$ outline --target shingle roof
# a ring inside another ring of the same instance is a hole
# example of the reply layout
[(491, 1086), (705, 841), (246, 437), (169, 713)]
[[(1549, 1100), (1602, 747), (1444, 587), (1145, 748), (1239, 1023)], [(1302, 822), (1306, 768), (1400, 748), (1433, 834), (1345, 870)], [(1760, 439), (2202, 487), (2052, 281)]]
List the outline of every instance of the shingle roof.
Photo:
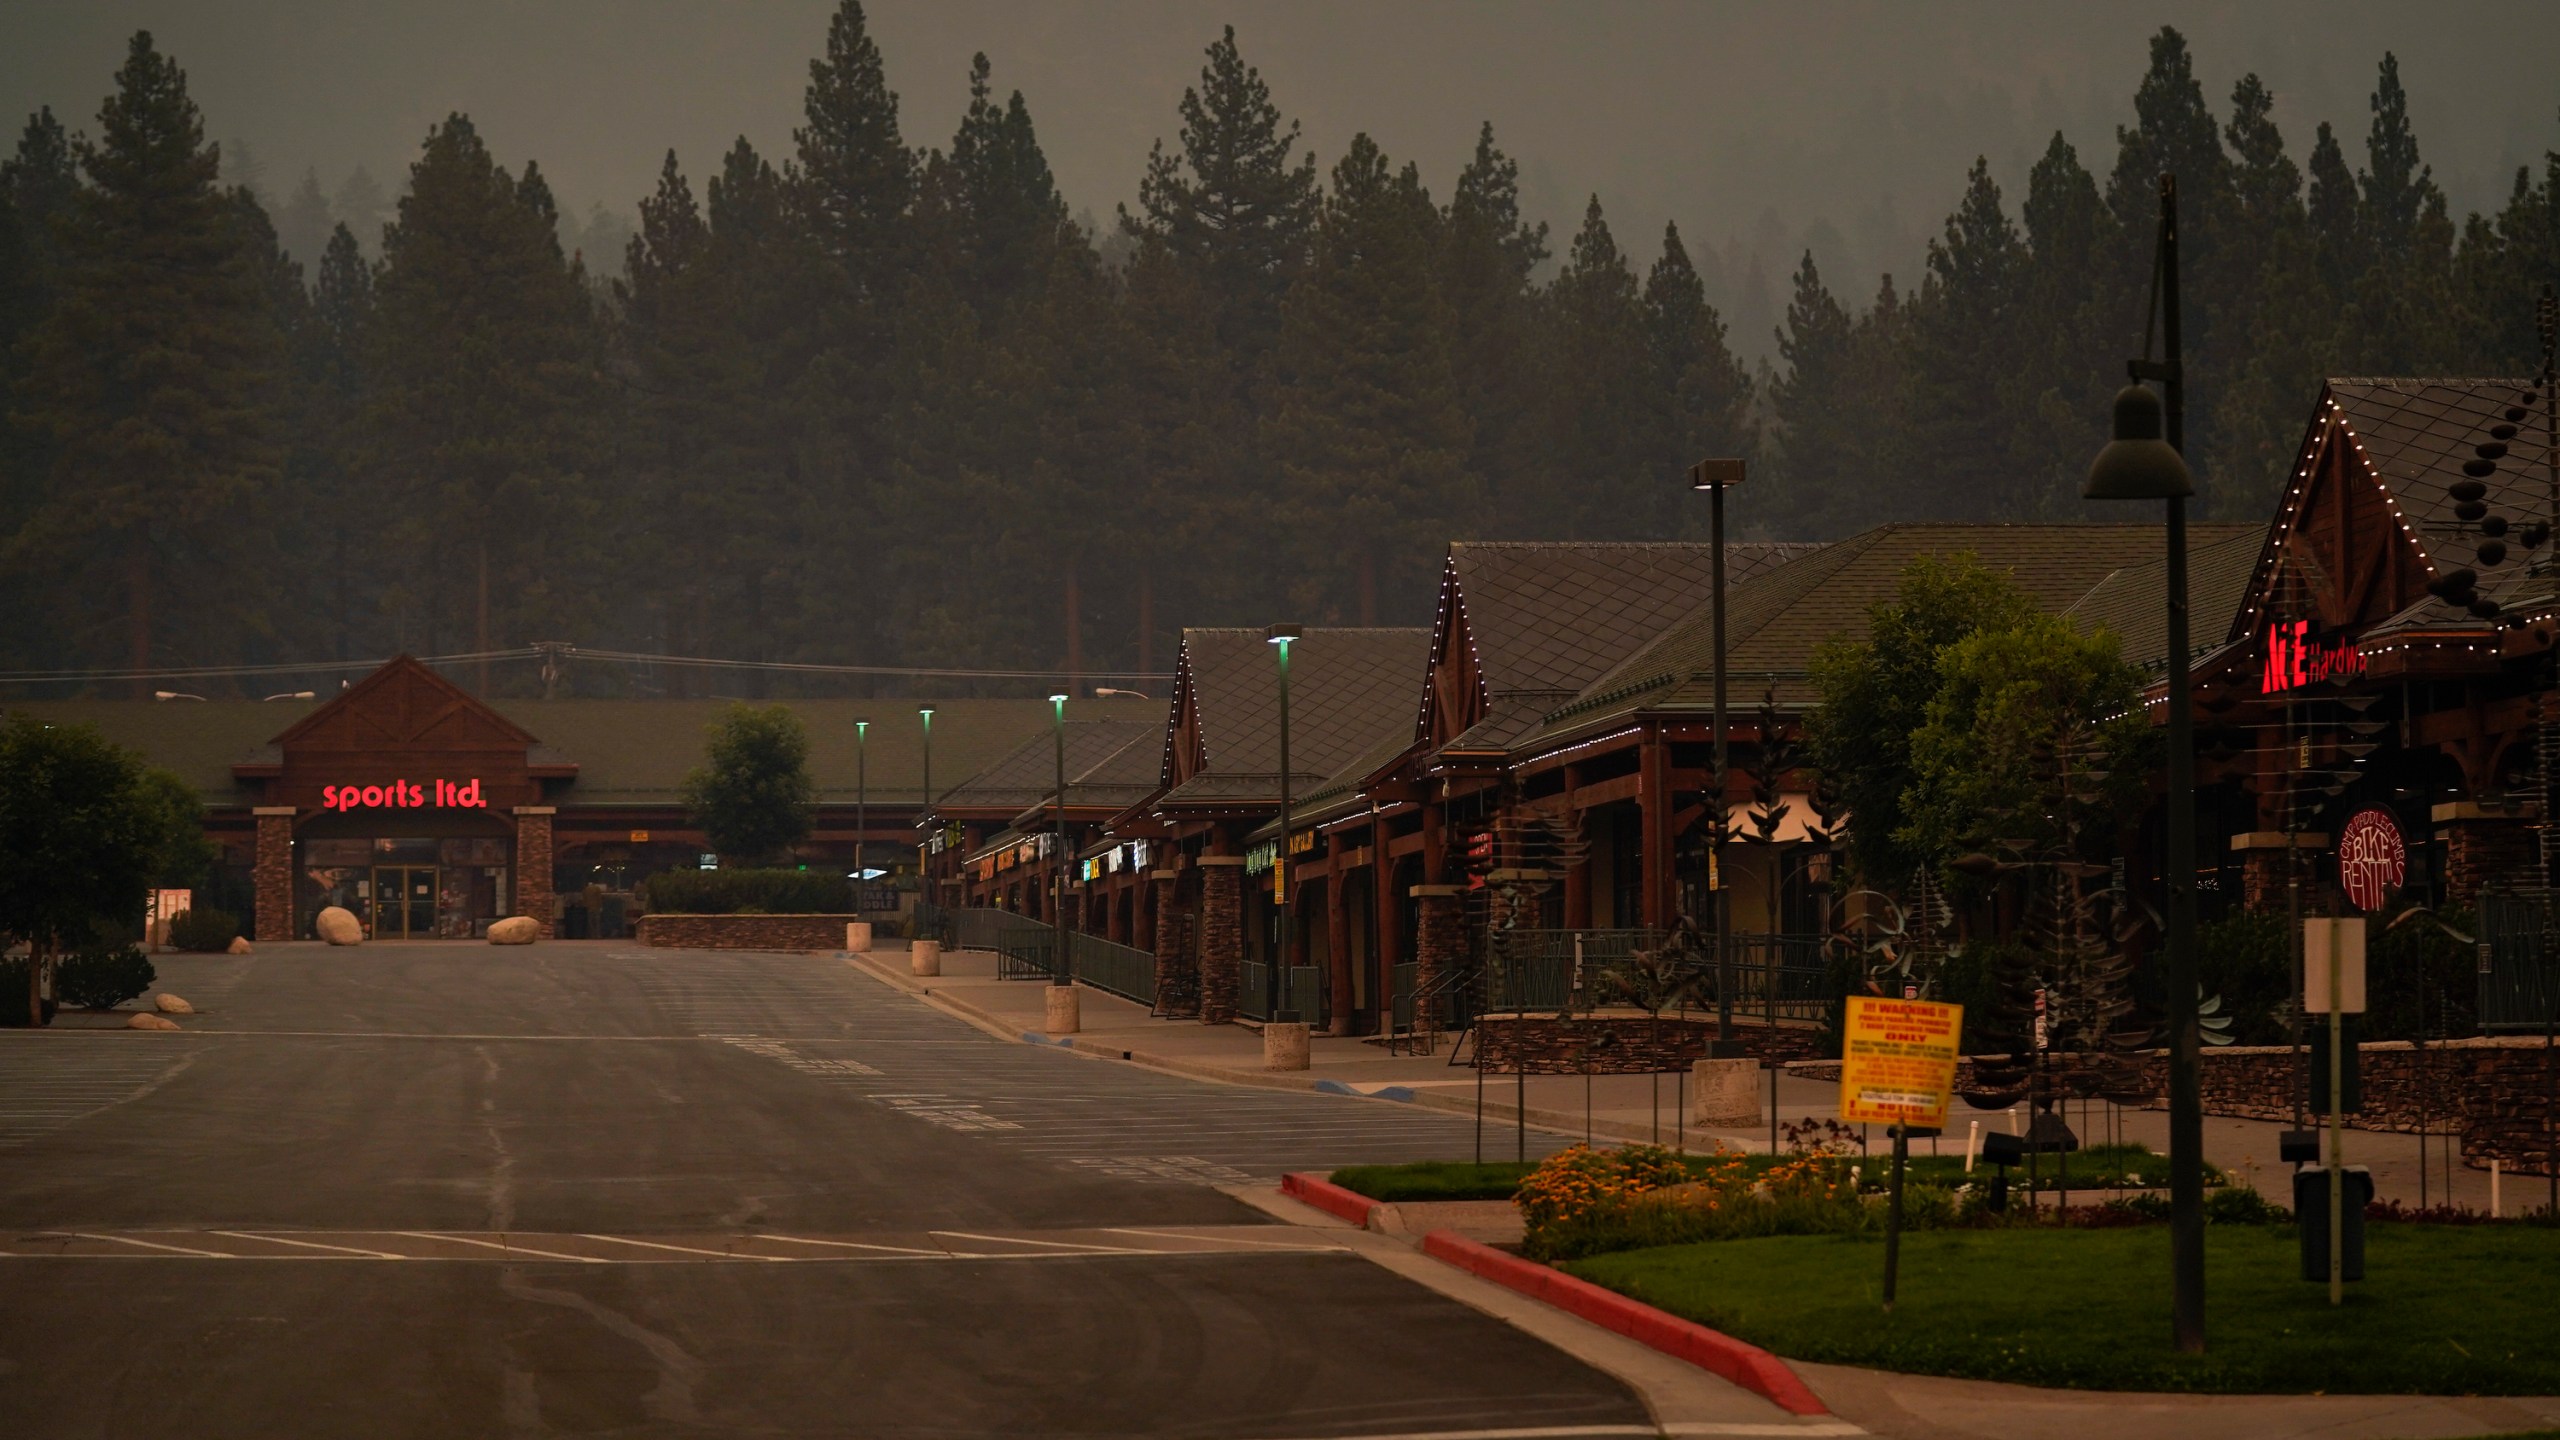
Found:
[[(1069, 720), (1065, 726), (1065, 756), (1070, 802), (1079, 805), (1126, 804), (1145, 797), (1156, 776), (1156, 748), (1161, 736), (1161, 724), (1129, 719)], [(941, 794), (937, 803), (939, 809), (1000, 809), (1009, 813), (1047, 802), (1056, 784), (1057, 736), (1044, 732), (1025, 738), (1017, 747), (990, 766)]]
[[(2108, 576), (2161, 553), (2163, 531), (2149, 525), (2043, 524), (1893, 524), (1866, 531), (1764, 574), (1731, 594), (1726, 646), (1730, 704), (1739, 709), (1756, 704), (1763, 686), (1774, 685), (1781, 706), (1801, 706), (1813, 699), (1804, 673), (1814, 649), (1834, 635), (1864, 635), (1871, 606), (1896, 594), (1905, 568), (1918, 558), (1970, 553), (1986, 566), (2008, 573), (2039, 605), (2056, 612), (2066, 609)], [(1713, 670), (1712, 611), (1703, 607), (1552, 713), (1533, 739), (1541, 745), (1649, 709), (1704, 709), (1710, 702)], [(2236, 535), (2260, 533), (2256, 525), (2191, 525), (2191, 543), (2217, 544)]]
[[(1321, 628), (1308, 630), (1290, 646), (1290, 766), (1294, 786), (1316, 784), (1389, 734), (1407, 733), (1413, 689), (1426, 665), (1430, 632), (1417, 628)], [(1182, 662), (1197, 716), (1206, 762), (1203, 770), (1167, 798), (1238, 801), (1278, 796), (1278, 677), (1274, 650), (1261, 629), (1188, 629), (1184, 633)]]
[[(1447, 577), (1465, 614), (1487, 690), (1493, 697), (1509, 692), (1574, 693), (1705, 600), (1711, 592), (1713, 546), (1693, 543), (1459, 542), (1450, 546)], [(1727, 544), (1726, 582), (1730, 588), (1822, 547), (1814, 544), (1750, 542)]]
[[(2529, 379), (2352, 377), (2330, 379), (2327, 399), (2405, 519), (2443, 571), (2467, 566), (2480, 571), (2479, 591), (2507, 606), (2544, 603), (2553, 592), (2550, 578), (2529, 575), (2530, 551), (2510, 542), (2507, 558), (2497, 566), (2478, 566), (2474, 554), (2478, 532), (2455, 517), (2450, 485), (2469, 477), (2483, 480), (2489, 511), (2513, 519), (2550, 515), (2553, 502), (2549, 472), (2536, 459), (2549, 440), (2538, 383)], [(2430, 596), (2371, 629), (2376, 635), (2409, 628), (2490, 628), (2464, 611)], [(2482, 459), (2494, 462), (2487, 476), (2468, 476), (2465, 465)], [(2481, 446), (2508, 447), (2512, 453), (2483, 457)]]
[[(2117, 635), (2124, 659), (2148, 671), (2166, 669), (2166, 556), (2123, 567), (2103, 579), (2063, 613), (2087, 630), (2103, 628)], [(2191, 647), (2200, 654), (2222, 645), (2246, 599), (2248, 587), (2260, 556), (2264, 532), (2257, 526), (2207, 526), (2207, 533), (2228, 528), (2230, 533), (2198, 542), (2191, 535), (2189, 585)]]

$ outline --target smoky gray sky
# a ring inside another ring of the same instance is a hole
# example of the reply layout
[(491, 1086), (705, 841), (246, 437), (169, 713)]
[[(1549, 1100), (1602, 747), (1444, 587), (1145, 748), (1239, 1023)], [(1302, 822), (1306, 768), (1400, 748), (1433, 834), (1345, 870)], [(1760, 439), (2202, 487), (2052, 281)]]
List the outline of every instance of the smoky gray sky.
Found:
[[(1690, 240), (1747, 353), (1765, 353), (1797, 252), (1810, 245), (1836, 290), (1862, 301), (1882, 269), (1910, 278), (1975, 154), (1988, 155), (2014, 206), (2027, 169), (2057, 128), (2103, 178), (2159, 24), (2184, 30), (2217, 110), (2245, 71), (2265, 78), (2297, 161), (2327, 119), (2360, 164), (2376, 67), (2385, 49), (2398, 53), (2423, 151), (2459, 212), (2498, 204), (2516, 167), (2560, 146), (2560, 5), (2520, 0), (2352, 0), (2078, 5), (1838, 0), (1732, 3), (1337, 0), (879, 0), (868, 7), (911, 145), (945, 145), (964, 103), (971, 53), (989, 54), (999, 90), (1022, 89), (1069, 205), (1105, 220), (1133, 195), (1149, 144), (1176, 131), (1175, 104), (1225, 23), (1325, 167), (1364, 129), (1398, 160), (1414, 159), (1441, 199), (1484, 119), (1521, 164), (1529, 209), (1566, 237), (1596, 191), (1624, 247), (1648, 263), (1668, 219)], [(148, 27), (185, 66), (214, 138), (250, 147), (264, 192), (281, 199), (311, 166), (331, 192), (360, 164), (395, 194), (426, 127), (452, 109), (470, 113), (503, 161), (537, 158), (594, 249), (608, 249), (671, 146), (695, 179), (737, 135), (784, 156), (834, 0), (442, 0), (414, 6), (312, 0), (17, 0), (0, 26), (0, 113), (11, 121), (42, 103), (89, 128), (131, 30)]]

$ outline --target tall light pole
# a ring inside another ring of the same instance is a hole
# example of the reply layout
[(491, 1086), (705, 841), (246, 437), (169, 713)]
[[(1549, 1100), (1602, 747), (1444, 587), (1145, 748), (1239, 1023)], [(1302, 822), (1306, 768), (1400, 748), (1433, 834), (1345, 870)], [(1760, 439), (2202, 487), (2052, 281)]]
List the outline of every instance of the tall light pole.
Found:
[[(2127, 366), (2132, 382), (2114, 400), (2112, 439), (2095, 460), (2082, 494), (2090, 500), (2162, 500), (2166, 502), (2167, 656), (2166, 931), (2163, 954), (2169, 1031), (2169, 1124), (2174, 1340), (2181, 1352), (2200, 1353), (2205, 1349), (2203, 1182), (2194, 888), (2193, 726), (2189, 688), (2189, 617), (2185, 503), (2195, 486), (2183, 458), (2183, 387), (2175, 179), (2164, 173), (2158, 181), (2159, 219), (2152, 291), (2166, 356), (2158, 363), (2149, 359), (2154, 313), (2146, 309), (2144, 355)], [(2143, 385), (2146, 379), (2161, 382), (2166, 402)]]
[(1292, 813), (1289, 701), (1289, 646), (1304, 633), (1301, 626), (1283, 623), (1266, 627), (1266, 639), (1277, 651), (1278, 705), (1279, 833), (1275, 847), (1273, 885), (1279, 913), (1277, 952), (1266, 969), (1265, 1024), (1296, 1022), (1298, 1015), (1293, 1008), (1284, 1019), (1280, 1006), (1281, 978), (1291, 959), (1293, 901), (1288, 876), (1290, 856)]
[(855, 877), (854, 910), (858, 916), (862, 910), (863, 886), (867, 877), (866, 851), (867, 829), (867, 719), (858, 718), (855, 722), (857, 733), (857, 818), (855, 850)]
[(1064, 706), (1069, 697), (1064, 693), (1052, 695), (1055, 772), (1053, 815), (1054, 824), (1052, 892), (1055, 953), (1052, 971), (1052, 986), (1070, 986), (1072, 982), (1066, 909), (1067, 868), (1069, 853), (1065, 808), (1066, 781), (1063, 720)]
[[(934, 820), (934, 799), (931, 781), (931, 722), (935, 713), (935, 707), (929, 705), (918, 708), (922, 726), (922, 787), (919, 819), (929, 824)], [(930, 829), (920, 850), (919, 865), (926, 893), (937, 908), (942, 897), (938, 880), (931, 868)]]
[[(1709, 839), (1709, 871), (1717, 987), (1717, 1029), (1714, 1056), (1734, 1059), (1730, 915), (1722, 871), (1728, 755), (1728, 713), (1724, 493), (1744, 480), (1742, 459), (1707, 459), (1690, 468), (1691, 489), (1706, 492), (1710, 498), (1714, 754), (1708, 817), (1714, 828)], [(1648, 857), (1648, 864), (1661, 864), (1664, 858)]]

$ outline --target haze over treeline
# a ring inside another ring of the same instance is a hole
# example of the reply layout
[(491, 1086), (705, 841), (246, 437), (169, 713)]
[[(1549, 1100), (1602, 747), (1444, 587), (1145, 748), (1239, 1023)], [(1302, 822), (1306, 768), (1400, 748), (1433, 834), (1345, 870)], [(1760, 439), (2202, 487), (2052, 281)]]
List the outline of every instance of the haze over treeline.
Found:
[(458, 112), (432, 125), (406, 174), (351, 187), (247, 185), (173, 55), (137, 35), (102, 108), (66, 101), (29, 119), (0, 185), (1, 598), (6, 668), (191, 664), (487, 649), (542, 639), (750, 659), (1114, 669), (1161, 667), (1182, 624), (1412, 622), (1427, 618), (1440, 551), (1450, 538), (1683, 538), (1701, 523), (1675, 477), (1700, 455), (1749, 455), (1744, 527), (1769, 537), (1828, 538), (1889, 518), (2066, 519), (2141, 317), (2158, 172), (2179, 175), (2187, 258), (2191, 449), (2212, 515), (2263, 518), (2325, 373), (2520, 373), (2536, 363), (2532, 296), (2560, 273), (2560, 156), (2525, 169), (2483, 214), (2459, 214), (2435, 179), (2392, 54), (2376, 55), (2369, 103), (2333, 124), (2296, 113), (2254, 74), (2208, 94), (2185, 38), (2165, 27), (2125, 63), (2135, 121), (2110, 133), (2056, 132), (2009, 194), (1987, 158), (1951, 187), (1917, 273), (1856, 273), (1800, 253), (1770, 365), (1750, 365), (1677, 226), (1622, 226), (1595, 194), (1556, 228), (1529, 219), (1510, 138), (1481, 123), (1469, 162), (1444, 188), (1363, 133), (1318, 156), (1234, 32), (1212, 36), (1190, 89), (1161, 97), (1161, 140), (1117, 215), (1081, 218), (1058, 188), (1028, 97), (980, 57), (953, 134), (913, 136), (859, 5), (830, 19), (787, 144), (667, 158), (620, 254), (602, 254), (594, 221), (563, 222), (534, 137), (487, 134)]

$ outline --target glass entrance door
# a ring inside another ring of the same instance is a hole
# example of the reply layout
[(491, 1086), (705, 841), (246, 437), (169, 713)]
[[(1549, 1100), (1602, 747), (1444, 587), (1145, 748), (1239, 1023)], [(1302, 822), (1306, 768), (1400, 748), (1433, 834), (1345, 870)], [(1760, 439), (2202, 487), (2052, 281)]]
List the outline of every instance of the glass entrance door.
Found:
[(378, 866), (373, 869), (374, 922), (373, 931), (375, 939), (429, 938), (435, 935), (438, 870), (431, 866)]

